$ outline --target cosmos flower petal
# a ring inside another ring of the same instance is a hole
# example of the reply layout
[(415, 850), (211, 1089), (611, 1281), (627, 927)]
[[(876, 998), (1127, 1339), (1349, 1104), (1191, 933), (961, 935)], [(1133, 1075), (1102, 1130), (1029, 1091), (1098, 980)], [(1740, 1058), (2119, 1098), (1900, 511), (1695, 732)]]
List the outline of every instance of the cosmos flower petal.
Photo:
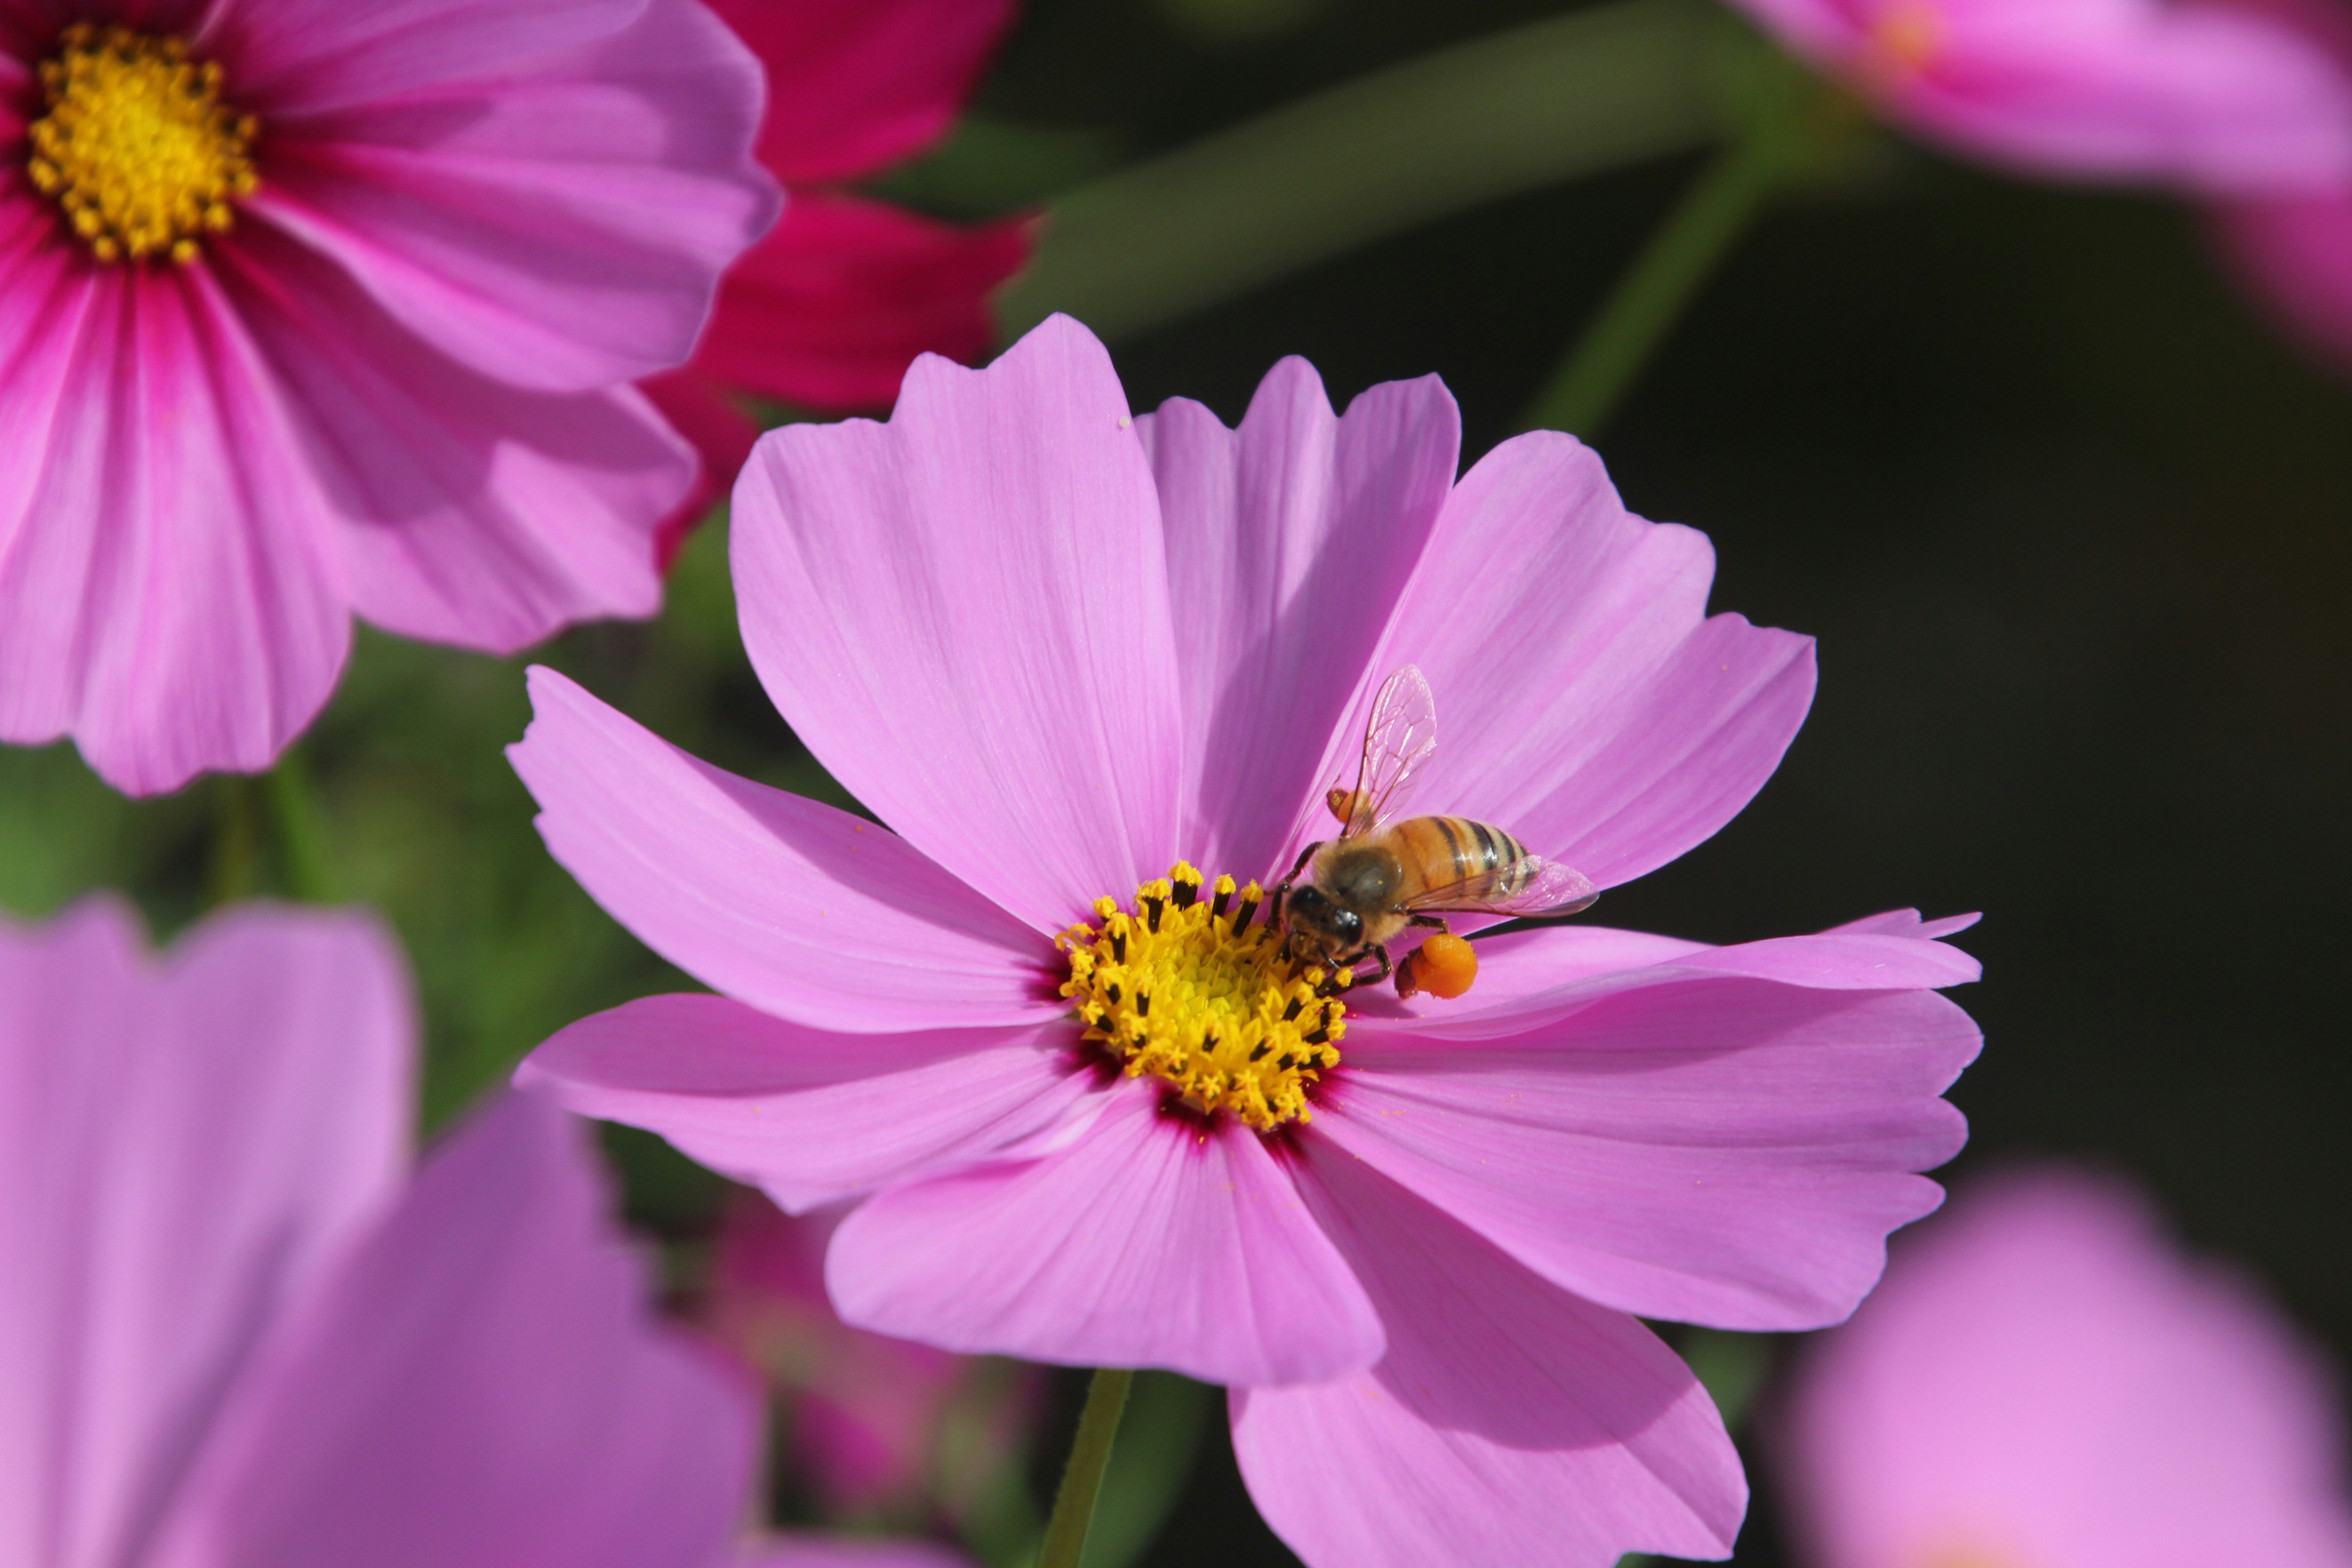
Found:
[(273, 1317), (302, 1292), (399, 1184), (409, 1134), (414, 1031), (402, 963), (388, 935), (365, 917), (249, 906), (202, 923), (159, 963), (147, 958), (135, 916), (124, 906), (96, 899), (38, 930), (0, 923), (0, 1279), (8, 1282), (0, 1333), (0, 1557), (10, 1563), (135, 1562), (215, 1420), (223, 1390), (249, 1364)]
[(1744, 976), (1808, 988), (1851, 991), (1935, 989), (1979, 980), (1982, 967), (1976, 959), (1935, 939), (1974, 924), (1974, 915), (1923, 923), (1913, 910), (1873, 917), (1817, 934), (1717, 947), (1643, 933), (1580, 926), (1527, 931), (1478, 939), (1480, 963), (1475, 987), (1465, 998), (1450, 1001), (1423, 995), (1403, 1003), (1382, 992), (1369, 996), (1354, 1009), (1364, 1019), (1356, 1035), (1359, 1048), (1409, 1041), (1487, 1039), (1525, 1035), (1573, 1016), (1600, 996), (1706, 975)]
[(2342, 1415), (2326, 1361), (2247, 1279), (2179, 1251), (2139, 1194), (2109, 1179), (2066, 1169), (2024, 1168), (1961, 1192), (1945, 1215), (1898, 1243), (1885, 1282), (1849, 1326), (1809, 1347), (1770, 1451), (1786, 1461), (1790, 1521), (1820, 1568), (1862, 1568), (1927, 1558), (2126, 1568), (2161, 1563), (2257, 1563), (2283, 1568), (2336, 1568), (2352, 1560), (2352, 1511), (2343, 1493)]
[(831, 1537), (796, 1533), (776, 1536), (740, 1549), (731, 1561), (733, 1568), (971, 1568), (971, 1560), (945, 1546), (919, 1539), (880, 1539), (866, 1537)]
[(1388, 1331), (1388, 1355), (1376, 1366), (1333, 1382), (1293, 1388), (1235, 1390), (1231, 1396), (1235, 1455), (1260, 1513), (1311, 1568), (1411, 1568), (1439, 1562), (1472, 1568), (1609, 1568), (1628, 1550), (1712, 1560), (1728, 1556), (1748, 1500), (1740, 1463), (1713, 1405), (1687, 1367), (1638, 1321), (1544, 1283), (1477, 1236), (1345, 1155), (1317, 1148), (1306, 1158), (1300, 1188), (1370, 1293)]
[(2215, 230), (2222, 251), (2255, 299), (2264, 304), (2290, 338), (2343, 374), (2352, 374), (2352, 181), (2342, 188), (2323, 194), (2244, 200), (2225, 205), (2216, 212)]
[(334, 259), (405, 329), (486, 376), (550, 393), (589, 391), (677, 365), (693, 350), (720, 271), (775, 219), (780, 193), (750, 159), (761, 98), (758, 66), (709, 10), (688, 0), (651, 0), (635, 24), (587, 44), (545, 55), (520, 68), (278, 130), (268, 179), (247, 205), (257, 218), (276, 224)]
[[(233, 5), (211, 5), (205, 47), (229, 68), (245, 107), (294, 121), (352, 105), (376, 103), (524, 70), (549, 55), (609, 37), (639, 18), (648, 0), (383, 0), (360, 6), (344, 0), (241, 0)], [(149, 5), (149, 26), (170, 26)]]
[(1941, 1193), (1917, 1173), (1949, 1160), (1965, 1140), (1963, 1118), (1939, 1096), (1978, 1051), (1981, 1037), (1962, 1010), (1929, 991), (1832, 989), (1730, 972), (1691, 973), (1667, 967), (1595, 985), (1578, 1007), (1485, 1038), (1448, 1038), (1443, 1027), (1351, 1025), (1341, 1074), (1324, 1093), (1317, 1131), (1487, 1236), (1543, 1276), (1592, 1300), (1644, 1316), (1751, 1330), (1810, 1329), (1844, 1318), (1879, 1276), (1887, 1233), (1933, 1210)]
[(768, 71), (768, 107), (758, 145), (762, 163), (788, 183), (838, 183), (859, 179), (925, 149), (948, 132), (1016, 10), (1013, 0), (713, 0), (713, 6), (760, 58)]
[(1047, 977), (1060, 961), (1049, 942), (970, 890), (887, 831), (831, 806), (736, 777), (675, 749), (555, 671), (535, 666), (528, 676), (535, 719), (509, 756), (542, 809), (537, 824), (552, 854), (617, 920), (688, 973), (756, 1007), (815, 1026), (866, 1033), (1030, 1022), (1067, 1013)]
[(1071, 1070), (1072, 1028), (1064, 1021), (1012, 1028), (941, 1029), (908, 1035), (835, 1034), (775, 1018), (729, 998), (686, 993), (643, 998), (570, 1025), (535, 1050), (519, 1071), (518, 1082), (550, 1091), (577, 1112), (649, 1129), (711, 1168), (760, 1186), (787, 1209), (800, 1211), (993, 1154), (1056, 1126), (1087, 1094), (1087, 1079)]
[(1769, 777), (1809, 709), (1814, 680), (1811, 639), (1704, 613), (1714, 565), (1711, 545), (1695, 530), (1647, 522), (1624, 510), (1598, 458), (1570, 436), (1538, 431), (1508, 441), (1484, 458), (1457, 486), (1405, 598), (1381, 662), (1421, 666), (1435, 695), (1438, 751), (1421, 774), (1415, 804), (1501, 825), (1538, 854), (1570, 863), (1601, 888), (1633, 879), (1681, 855), (1721, 828)]
[(17, 455), (0, 476), (0, 740), (37, 743), (71, 732), (96, 772), (129, 795), (161, 794), (207, 767), (265, 768), (320, 709), (339, 674), (350, 640), (341, 565), (314, 521), (325, 505), (289, 427), (290, 414), (261, 354), (206, 273), (194, 269), (144, 282), (121, 268), (94, 274), (59, 246), (20, 232), (0, 264), (0, 311), (13, 345), (0, 374), (0, 420)]
[(2311, 188), (2352, 175), (2352, 82), (2292, 30), (2250, 6), (2147, 0), (1877, 0), (1859, 6), (1843, 0), (1735, 0), (1801, 53), (1880, 102), (1893, 119), (1960, 151), (2028, 174), (2168, 183), (2216, 194)]
[(788, 723), (847, 790), (935, 862), (1045, 933), (1066, 929), (1102, 896), (1123, 897), (1176, 860), (1181, 733), (1158, 506), (1149, 466), (1106, 350), (1081, 325), (1057, 315), (981, 372), (927, 356), (913, 366), (891, 422), (789, 426), (764, 436), (735, 493), (731, 546), (745, 643), (761, 679)]
[(1229, 431), (1207, 407), (1183, 399), (1168, 402), (1145, 425), (1163, 514), (1185, 728), (1184, 845), (1203, 869), (1273, 881), (1302, 821), (1323, 837), (1322, 794), (1342, 772), (1352, 782), (1362, 737), (1350, 731), (1375, 647), (1434, 527), (1459, 461), (1460, 411), (1437, 377), (1373, 386), (1335, 417), (1314, 368), (1291, 357), (1265, 376), (1239, 427)]
[(827, 1265), (828, 1289), (844, 1321), (877, 1331), (968, 1352), (993, 1352), (1067, 1364), (1169, 1368), (1204, 1381), (1254, 1385), (1316, 1381), (1352, 1372), (1379, 1359), (1382, 1331), (1362, 1288), (1304, 1206), (1290, 1176), (1259, 1137), (1228, 1122), (1205, 1135), (1194, 1121), (1161, 1114), (1157, 1086), (1128, 1082), (1074, 1141), (1035, 1158), (982, 1166), (884, 1191), (851, 1213), (835, 1234)]
[(592, 1568), (708, 1568), (733, 1536), (754, 1463), (757, 1405), (751, 1387), (716, 1356), (660, 1324), (643, 1303), (646, 1271), (603, 1216), (609, 1201), (579, 1124), (533, 1096), (511, 1095), (478, 1115), (436, 1150), (376, 1229), (282, 1325), (227, 1413), (152, 1563), (155, 1568), (373, 1562), (482, 1566), (527, 1561)]
[(761, 426), (718, 385), (697, 374), (683, 371), (644, 379), (638, 388), (671, 427), (693, 447), (699, 466), (692, 487), (660, 526), (656, 540), (656, 559), (666, 574), (695, 528), (729, 492), (761, 434)]
[(353, 608), (386, 630), (503, 653), (531, 645), (572, 620), (606, 616), (649, 616), (660, 603), (653, 537), (685, 492), (695, 470), (693, 455), (632, 388), (573, 395), (537, 394), (478, 376), (419, 343), (332, 267), (257, 225), (224, 249), (230, 289), (300, 419), (299, 438), (338, 518), (330, 542), (341, 553)]
[(962, 226), (859, 196), (824, 191), (797, 191), (777, 227), (737, 261), (721, 282), (711, 322), (694, 358), (694, 369), (730, 384), (801, 408), (847, 412), (890, 406), (911, 361), (928, 352), (968, 363), (984, 354), (996, 338), (989, 295), (1025, 261), (1031, 249), (1029, 224), (1021, 220)]

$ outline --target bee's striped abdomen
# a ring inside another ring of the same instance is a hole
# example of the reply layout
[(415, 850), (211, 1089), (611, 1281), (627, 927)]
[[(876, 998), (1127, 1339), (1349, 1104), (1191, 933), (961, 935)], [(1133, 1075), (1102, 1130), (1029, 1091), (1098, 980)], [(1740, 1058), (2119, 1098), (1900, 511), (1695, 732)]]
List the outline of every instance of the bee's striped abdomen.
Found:
[(1508, 898), (1520, 890), (1535, 871), (1525, 847), (1508, 832), (1491, 825), (1461, 816), (1424, 816), (1402, 821), (1390, 829), (1391, 838), (1408, 870), (1407, 883), (1426, 893), (1444, 889), (1468, 902), (1482, 902)]

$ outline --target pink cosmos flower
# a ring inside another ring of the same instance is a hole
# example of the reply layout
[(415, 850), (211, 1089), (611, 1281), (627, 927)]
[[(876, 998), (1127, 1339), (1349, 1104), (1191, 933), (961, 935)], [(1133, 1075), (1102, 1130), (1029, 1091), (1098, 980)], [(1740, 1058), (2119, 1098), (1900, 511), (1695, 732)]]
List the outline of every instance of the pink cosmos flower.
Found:
[[(2352, 373), (2352, 177), (2324, 189), (2221, 202), (2214, 206), (2215, 232), (2225, 256), (2252, 295), (2268, 309), (2289, 336), (2343, 370)], [(2234, 0), (2237, 5), (2300, 28), (2352, 77), (2352, 7), (2337, 0)]]
[(1712, 835), (1761, 786), (1802, 719), (1814, 684), (1810, 640), (1705, 612), (1713, 559), (1702, 534), (1629, 515), (1588, 448), (1549, 431), (1505, 443), (1457, 482), (1458, 411), (1435, 378), (1374, 387), (1337, 417), (1303, 361), (1276, 366), (1237, 430), (1186, 401), (1134, 420), (1101, 344), (1056, 317), (981, 373), (919, 360), (890, 422), (791, 426), (765, 437), (735, 496), (733, 562), (747, 647), (779, 710), (885, 826), (727, 774), (675, 750), (553, 671), (531, 672), (536, 720), (513, 753), (552, 852), (618, 920), (721, 994), (656, 995), (578, 1023), (539, 1048), (520, 1074), (585, 1112), (643, 1125), (794, 1209), (858, 1198), (830, 1244), (826, 1283), (847, 1322), (947, 1348), (1083, 1364), (1166, 1367), (1231, 1386), (1234, 1443), (1260, 1509), (1311, 1564), (1608, 1563), (1626, 1549), (1723, 1555), (1746, 1502), (1738, 1458), (1693, 1375), (1632, 1314), (1772, 1330), (1840, 1320), (1876, 1279), (1885, 1235), (1939, 1200), (1920, 1172), (1961, 1146), (1962, 1119), (1939, 1095), (1979, 1046), (1967, 1016), (1932, 991), (1977, 973), (1908, 912), (1822, 934), (1724, 948), (1591, 927), (1496, 937), (1465, 999), (1341, 993), (1268, 938), (1257, 895), (1355, 752), (1372, 683), (1408, 661), (1427, 672), (1443, 735), (1420, 804), (1493, 821), (1607, 887), (1643, 874)]
[(756, 150), (762, 164), (792, 193), (784, 220), (729, 270), (709, 329), (688, 367), (648, 383), (646, 391), (699, 450), (702, 475), (663, 533), (669, 552), (734, 481), (760, 430), (728, 395), (743, 392), (815, 412), (847, 412), (888, 407), (910, 361), (926, 351), (966, 361), (983, 353), (995, 338), (988, 295), (1027, 259), (1026, 224), (949, 225), (843, 189), (929, 148), (946, 134), (1014, 14), (1013, 0), (710, 0), (758, 57), (767, 74), (769, 107)]
[(1968, 154), (2032, 174), (2166, 183), (2212, 194), (2305, 188), (2352, 176), (2352, 84), (2295, 31), (2213, 0), (1734, 0), (1805, 58), (1843, 80), (1906, 127)]
[(130, 912), (97, 900), (42, 929), (0, 925), (0, 1559), (17, 1568), (209, 1568), (228, 1563), (431, 1568), (704, 1568), (730, 1552), (753, 1465), (755, 1408), (747, 1387), (644, 1309), (642, 1268), (601, 1215), (606, 1199), (574, 1122), (533, 1096), (517, 1094), (478, 1116), (406, 1173), (416, 1047), (404, 978), (389, 937), (358, 916), (247, 907), (209, 920), (158, 963), (147, 958)]
[(712, 1335), (761, 1370), (783, 1398), (793, 1463), (807, 1477), (830, 1519), (926, 1511), (935, 1502), (954, 1518), (1003, 1462), (1024, 1451), (1020, 1436), (1037, 1394), (1032, 1368), (982, 1362), (849, 1327), (841, 1321), (824, 1293), (822, 1261), (839, 1214), (786, 1215), (758, 1194), (737, 1188), (724, 1211), (700, 1319)]
[(2279, 1312), (2237, 1274), (2181, 1255), (2139, 1194), (2109, 1180), (2061, 1169), (2011, 1173), (1967, 1192), (1948, 1214), (1896, 1251), (1885, 1282), (1852, 1323), (1813, 1348), (1796, 1385), (1784, 1432), (1795, 1523), (1816, 1568), (2200, 1568), (2226, 1562), (2279, 1568), (2342, 1568), (2352, 1562), (2352, 1508), (2345, 1493), (2339, 1413), (2329, 1372)]
[(131, 794), (173, 789), (204, 768), (264, 768), (320, 709), (343, 664), (352, 613), (403, 635), (507, 652), (583, 616), (650, 614), (659, 600), (652, 534), (691, 481), (693, 458), (630, 384), (687, 357), (722, 268), (772, 219), (775, 188), (749, 157), (761, 96), (755, 62), (698, 0), (0, 0), (0, 314), (11, 346), (0, 380), (0, 425), (12, 457), (0, 487), (0, 740), (37, 743), (71, 733), (100, 773)]

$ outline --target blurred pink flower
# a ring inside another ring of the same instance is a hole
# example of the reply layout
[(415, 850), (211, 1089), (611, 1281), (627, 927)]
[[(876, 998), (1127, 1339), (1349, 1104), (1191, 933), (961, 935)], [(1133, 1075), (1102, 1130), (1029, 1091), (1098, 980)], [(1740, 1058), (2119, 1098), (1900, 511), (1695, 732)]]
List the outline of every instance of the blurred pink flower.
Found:
[(2352, 176), (2352, 84), (2297, 32), (2215, 0), (1734, 0), (1807, 59), (1847, 83), (1906, 127), (1963, 153), (2028, 174), (2170, 184), (2210, 194), (2307, 188)]
[(129, 911), (100, 900), (39, 929), (0, 925), (0, 1559), (17, 1568), (206, 1568), (224, 1563), (699, 1568), (724, 1556), (741, 1517), (756, 1446), (754, 1402), (712, 1354), (650, 1320), (637, 1261), (602, 1215), (607, 1198), (574, 1122), (536, 1097), (518, 1093), (476, 1116), (406, 1174), (416, 1047), (405, 981), (390, 939), (362, 917), (249, 907), (211, 919), (157, 963), (147, 958)]
[[(846, 1321), (947, 1348), (1083, 1364), (1166, 1367), (1228, 1385), (1241, 1467), (1267, 1519), (1310, 1563), (1611, 1563), (1625, 1549), (1725, 1554), (1746, 1502), (1738, 1459), (1704, 1391), (1634, 1313), (1749, 1328), (1810, 1327), (1843, 1318), (1877, 1277), (1885, 1233), (1936, 1206), (1928, 1169), (1961, 1146), (1963, 1121), (1938, 1096), (1979, 1047), (1967, 1016), (1933, 992), (1978, 972), (1907, 912), (1828, 933), (1725, 948), (1586, 927), (1498, 937), (1467, 1000), (1318, 994), (1314, 975), (1264, 948), (1249, 892), (1150, 881), (1178, 858), (1269, 877), (1356, 747), (1370, 683), (1408, 661), (1425, 670), (1445, 717), (1422, 804), (1495, 820), (1607, 887), (1647, 872), (1712, 835), (1761, 786), (1802, 719), (1814, 685), (1810, 639), (1705, 613), (1713, 557), (1703, 535), (1627, 514), (1591, 451), (1549, 431), (1506, 442), (1456, 484), (1459, 413), (1436, 378), (1372, 388), (1338, 418), (1303, 361), (1276, 367), (1237, 431), (1185, 401), (1133, 420), (1106, 351), (1081, 326), (1056, 317), (981, 373), (919, 360), (889, 424), (794, 425), (766, 436), (737, 491), (732, 552), (746, 643), (767, 691), (828, 769), (897, 831), (702, 764), (545, 668), (531, 672), (536, 720), (513, 754), (555, 857), (648, 944), (723, 994), (654, 996), (576, 1024), (538, 1049), (520, 1073), (585, 1112), (646, 1126), (795, 1210), (858, 1198), (828, 1248), (826, 1285)], [(1159, 991), (1100, 979), (1106, 948)]]
[[(2285, 333), (2341, 370), (2352, 373), (2352, 176), (2323, 190), (2216, 203), (2213, 211), (2216, 235), (2226, 258), (2251, 294), (2271, 312)], [(2235, 0), (2240, 6), (2302, 30), (2352, 76), (2352, 6), (2340, 0)]]
[(12, 146), (0, 192), (0, 319), (10, 343), (0, 407), (12, 457), (0, 489), (0, 740), (37, 743), (70, 733), (102, 776), (134, 795), (172, 789), (203, 769), (262, 769), (316, 714), (342, 668), (352, 613), (403, 635), (507, 652), (583, 616), (650, 614), (659, 602), (653, 533), (692, 479), (693, 458), (630, 384), (687, 357), (723, 268), (773, 217), (776, 191), (750, 158), (761, 91), (754, 61), (698, 0), (141, 0), (0, 4), (0, 133)]
[(1027, 224), (1016, 220), (965, 226), (942, 222), (843, 189), (927, 149), (947, 133), (1015, 12), (1014, 0), (710, 0), (765, 67), (770, 104), (758, 143), (759, 159), (792, 193), (784, 219), (727, 272), (709, 327), (688, 368), (650, 381), (645, 389), (698, 447), (703, 466), (695, 489), (664, 529), (665, 559), (732, 484), (760, 432), (729, 395), (747, 393), (806, 410), (837, 413), (888, 407), (909, 362), (926, 351), (971, 361), (995, 340), (988, 296), (1028, 258)]
[[(839, 1320), (824, 1292), (822, 1261), (839, 1214), (787, 1216), (757, 1193), (738, 1189), (722, 1215), (703, 1320), (713, 1335), (762, 1370), (785, 1398), (793, 1458), (814, 1487), (829, 1518), (850, 1519), (939, 1511), (958, 1518), (990, 1478), (972, 1473), (974, 1463), (1019, 1462), (1026, 1421), (1037, 1393), (1033, 1369), (992, 1363), (849, 1327)], [(949, 1439), (965, 1431), (977, 1440), (956, 1446)]]
[(1966, 1190), (1945, 1215), (1897, 1247), (1885, 1281), (1851, 1323), (1813, 1346), (1802, 1365), (1783, 1433), (1794, 1524), (1816, 1568), (2194, 1568), (2227, 1563), (2277, 1568), (2343, 1568), (2352, 1562), (2352, 1510), (2344, 1489), (2340, 1423), (2330, 1373), (2274, 1308), (2237, 1274), (2181, 1255), (2140, 1195), (2116, 1183), (2062, 1169), (2015, 1173)]

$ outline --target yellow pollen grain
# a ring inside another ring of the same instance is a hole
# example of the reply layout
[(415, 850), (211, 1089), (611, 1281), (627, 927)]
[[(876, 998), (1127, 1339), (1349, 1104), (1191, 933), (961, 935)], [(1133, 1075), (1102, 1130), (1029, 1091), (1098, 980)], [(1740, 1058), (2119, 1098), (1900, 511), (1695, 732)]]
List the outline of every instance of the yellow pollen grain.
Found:
[(29, 127), (28, 176), (37, 189), (57, 203), (72, 228), (101, 263), (165, 255), (181, 263), (195, 260), (203, 237), (226, 231), (234, 224), (233, 199), (252, 193), (257, 183), (252, 151), (258, 122), (223, 101), (221, 68), (215, 62), (190, 60), (184, 40), (83, 23), (65, 28), (57, 52), (38, 67), (47, 111)]
[(1292, 960), (1278, 931), (1255, 920), (1265, 896), (1255, 881), (1238, 890), (1231, 876), (1219, 876), (1204, 900), (1202, 873), (1181, 861), (1167, 877), (1139, 886), (1128, 909), (1108, 897), (1096, 900), (1094, 923), (1073, 926), (1057, 940), (1071, 965), (1060, 994), (1072, 1000), (1089, 1040), (1107, 1052), (1130, 1078), (1150, 1073), (1174, 1085), (1188, 1106), (1203, 1114), (1228, 1112), (1259, 1132), (1312, 1118), (1307, 1091), (1340, 1059), (1337, 1046), (1345, 1032), (1343, 993), (1352, 974)]

